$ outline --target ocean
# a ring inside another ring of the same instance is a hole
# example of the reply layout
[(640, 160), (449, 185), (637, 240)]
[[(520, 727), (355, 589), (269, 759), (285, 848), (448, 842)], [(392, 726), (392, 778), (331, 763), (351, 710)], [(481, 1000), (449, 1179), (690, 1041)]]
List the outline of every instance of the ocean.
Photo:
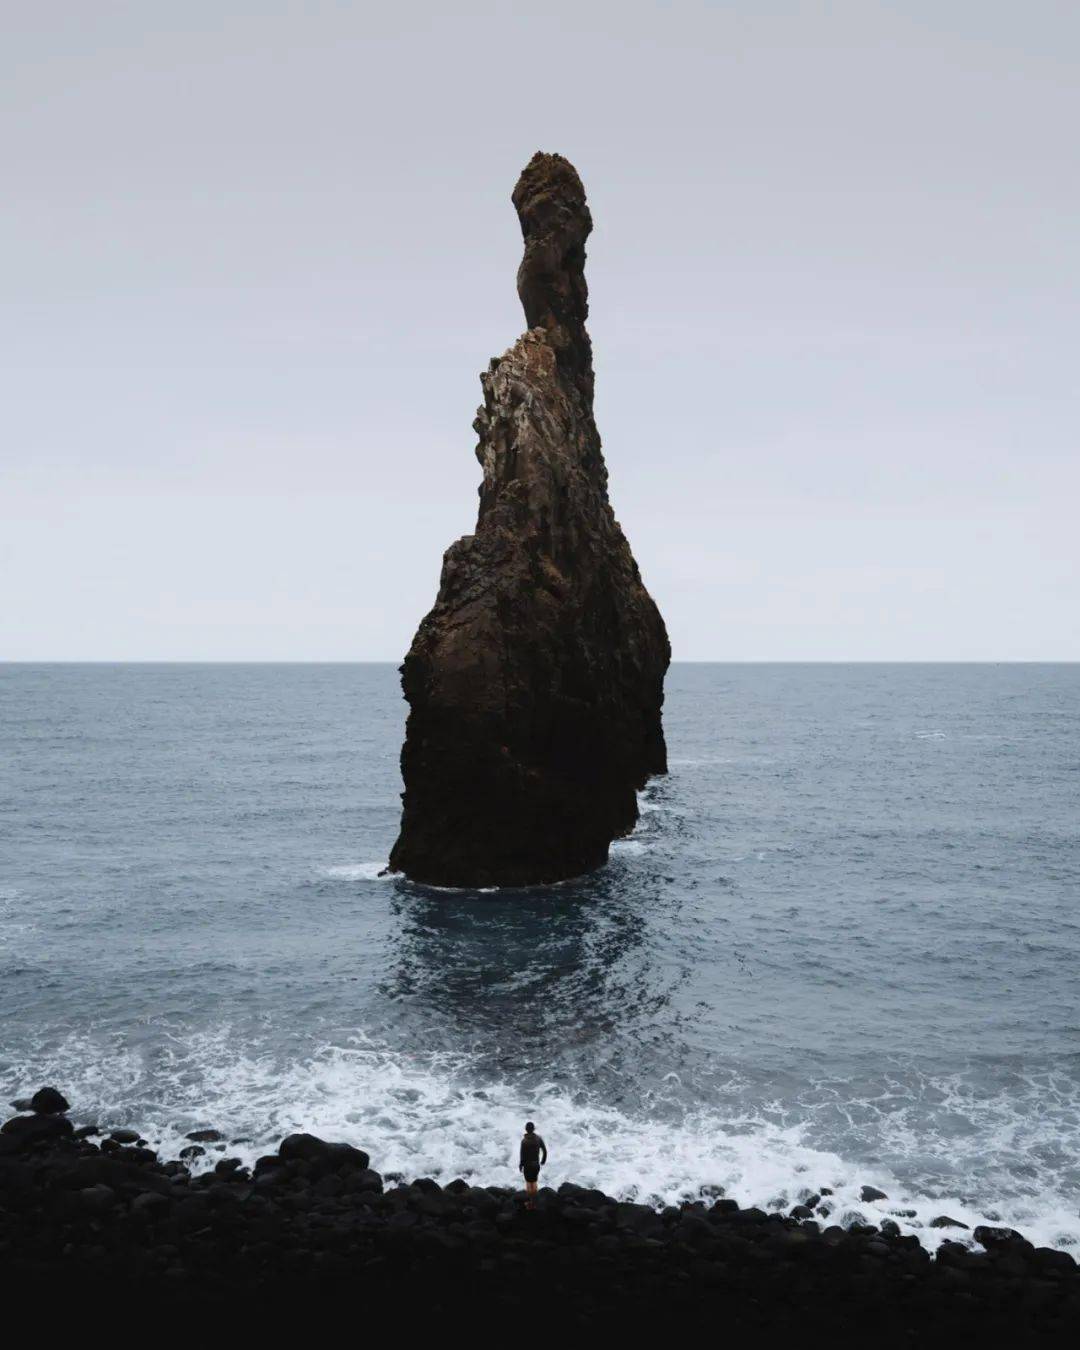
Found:
[[(895, 1220), (930, 1246), (959, 1232), (929, 1226), (936, 1216), (1016, 1226), (1036, 1243), (1080, 1250), (1080, 666), (1059, 665), (673, 665), (664, 709), (671, 770), (641, 793), (641, 823), (600, 872), (558, 886), (519, 891), (447, 892), (380, 875), (397, 830), (404, 709), (393, 665), (0, 665), (0, 1085), (7, 1100), (54, 1083), (71, 1099), (75, 1121), (134, 1126), (171, 1157), (200, 1126), (222, 1130), (226, 1152), (249, 1162), (297, 1129), (362, 1145), (382, 1173), (516, 1185), (516, 1146), (525, 1118), (535, 1119), (551, 1150), (543, 1183), (570, 1180), (659, 1205), (721, 1187), (742, 1204), (787, 1208), (830, 1187), (831, 1222)], [(862, 1201), (864, 1184), (886, 1192), (886, 1200)]]

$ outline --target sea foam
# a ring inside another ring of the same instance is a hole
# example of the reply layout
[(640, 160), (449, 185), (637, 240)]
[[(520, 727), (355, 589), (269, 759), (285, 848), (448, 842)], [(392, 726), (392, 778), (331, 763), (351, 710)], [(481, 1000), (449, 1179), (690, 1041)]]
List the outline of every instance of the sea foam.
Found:
[[(1080, 1252), (1080, 1218), (1055, 1191), (1033, 1181), (1026, 1194), (999, 1197), (993, 1204), (945, 1187), (919, 1191), (886, 1166), (858, 1164), (814, 1143), (812, 1123), (781, 1125), (759, 1114), (733, 1120), (712, 1109), (687, 1110), (674, 1120), (597, 1103), (550, 1083), (477, 1082), (466, 1060), (450, 1054), (404, 1054), (359, 1034), (343, 1045), (327, 1045), (307, 1058), (284, 1062), (278, 1054), (240, 1046), (228, 1030), (188, 1036), (158, 1051), (151, 1067), (136, 1049), (119, 1047), (101, 1063), (97, 1046), (76, 1035), (34, 1065), (9, 1065), (13, 1087), (26, 1092), (42, 1081), (53, 1081), (71, 1097), (75, 1121), (134, 1127), (164, 1156), (177, 1156), (191, 1130), (213, 1126), (226, 1138), (192, 1166), (205, 1169), (227, 1154), (249, 1165), (290, 1133), (302, 1131), (364, 1147), (379, 1172), (411, 1179), (426, 1175), (444, 1184), (458, 1176), (480, 1185), (516, 1185), (515, 1151), (523, 1120), (536, 1119), (552, 1154), (542, 1182), (557, 1187), (564, 1179), (657, 1207), (697, 1198), (717, 1187), (744, 1206), (785, 1211), (830, 1187), (823, 1223), (879, 1223), (888, 1217), (932, 1251), (944, 1240), (972, 1240), (963, 1229), (930, 1227), (943, 1213), (973, 1228), (987, 1222), (1016, 1227), (1037, 1244)], [(996, 1146), (1007, 1149), (1013, 1124), (1001, 1102)], [(886, 1192), (887, 1199), (864, 1202), (859, 1194), (866, 1183)], [(912, 1138), (906, 1147), (917, 1150), (926, 1143)]]

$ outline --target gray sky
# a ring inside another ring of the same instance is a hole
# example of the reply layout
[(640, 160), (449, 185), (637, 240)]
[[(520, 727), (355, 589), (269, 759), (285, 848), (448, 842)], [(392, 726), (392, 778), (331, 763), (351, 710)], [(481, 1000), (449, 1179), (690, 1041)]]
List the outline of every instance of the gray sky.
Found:
[(0, 224), (3, 331), (0, 457), (0, 659), (399, 659), (434, 596), (443, 548), (474, 525), (479, 468), (472, 456), (479, 373), (524, 327), (514, 287), (521, 238), (508, 194), (534, 149), (563, 152), (582, 172), (596, 223), (589, 264), (599, 419), (616, 511), (670, 629), (676, 659), (1080, 659), (1078, 191), (1080, 8), (1073, 0), (878, 2), (360, 4), (40, 0), (6, 9), (0, 56), (0, 130), (6, 202)]

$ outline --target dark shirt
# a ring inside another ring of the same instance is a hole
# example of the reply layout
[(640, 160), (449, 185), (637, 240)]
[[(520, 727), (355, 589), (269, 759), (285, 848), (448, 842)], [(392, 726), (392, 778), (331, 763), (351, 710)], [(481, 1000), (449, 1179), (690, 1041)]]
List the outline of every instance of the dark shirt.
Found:
[(541, 1164), (546, 1164), (547, 1158), (547, 1149), (542, 1137), (536, 1133), (524, 1135), (521, 1142), (519, 1164), (540, 1160)]

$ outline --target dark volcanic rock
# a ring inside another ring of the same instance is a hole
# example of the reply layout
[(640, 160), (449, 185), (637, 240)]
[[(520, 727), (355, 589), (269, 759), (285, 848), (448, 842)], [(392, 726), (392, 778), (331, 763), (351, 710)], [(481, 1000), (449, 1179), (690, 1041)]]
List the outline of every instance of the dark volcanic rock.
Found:
[(12, 1117), (0, 1129), (0, 1135), (11, 1148), (29, 1147), (39, 1142), (72, 1135), (73, 1127), (68, 1119), (63, 1114), (49, 1114), (40, 1113), (32, 1115)]
[(973, 1237), (990, 1252), (1014, 1252), (1029, 1253), (1035, 1249), (1021, 1234), (1012, 1229), (992, 1226), (976, 1226)]
[[(128, 1160), (140, 1150), (76, 1139), (62, 1116), (17, 1116), (41, 1131), (28, 1147), (0, 1155), (0, 1287), (48, 1313), (34, 1334), (78, 1345), (97, 1310), (111, 1334), (184, 1319), (204, 1340), (207, 1326), (248, 1344), (303, 1318), (306, 1337), (345, 1319), (365, 1330), (378, 1306), (393, 1310), (402, 1325), (444, 1338), (447, 1326), (530, 1328), (539, 1308), (552, 1312), (546, 1334), (593, 1342), (618, 1336), (696, 1343), (715, 1331), (738, 1346), (812, 1343), (815, 1329), (827, 1323), (830, 1344), (890, 1346), (1075, 1344), (1080, 1317), (1080, 1270), (1066, 1252), (1034, 1247), (1014, 1230), (979, 1226), (973, 1235), (986, 1251), (947, 1241), (934, 1258), (887, 1219), (876, 1229), (815, 1226), (720, 1198), (711, 1207), (694, 1201), (656, 1211), (568, 1182), (540, 1191), (534, 1211), (525, 1209), (521, 1191), (423, 1178), (385, 1190), (362, 1150), (296, 1134), (256, 1164), (257, 1184), (231, 1159), (219, 1160), (214, 1173), (192, 1179), (180, 1164)], [(27, 1124), (8, 1122), (0, 1138), (19, 1145)], [(68, 1308), (74, 1321), (69, 1331), (56, 1320)]]
[(670, 651), (666, 631), (607, 499), (607, 473), (594, 420), (591, 344), (586, 329), (585, 241), (593, 226), (581, 182), (573, 166), (559, 155), (536, 154), (512, 193), (526, 243), (517, 285), (529, 329), (481, 378), (485, 401), (474, 424), (483, 476), (476, 530), (447, 549), (435, 608), (423, 619), (402, 668), (402, 686), (411, 708), (402, 755), (404, 817), (389, 865), (416, 880), (445, 886), (521, 885), (557, 881), (603, 865), (612, 839), (631, 830), (637, 819), (636, 793), (650, 776), (667, 770), (660, 711)]
[(370, 1160), (368, 1154), (346, 1143), (327, 1142), (309, 1134), (295, 1134), (284, 1137), (279, 1147), (280, 1158), (291, 1161), (302, 1161), (319, 1166), (337, 1168), (344, 1164), (348, 1164), (361, 1171), (367, 1169)]
[(54, 1087), (43, 1087), (34, 1094), (30, 1101), (31, 1110), (46, 1114), (62, 1113), (69, 1110), (69, 1104), (64, 1096)]

